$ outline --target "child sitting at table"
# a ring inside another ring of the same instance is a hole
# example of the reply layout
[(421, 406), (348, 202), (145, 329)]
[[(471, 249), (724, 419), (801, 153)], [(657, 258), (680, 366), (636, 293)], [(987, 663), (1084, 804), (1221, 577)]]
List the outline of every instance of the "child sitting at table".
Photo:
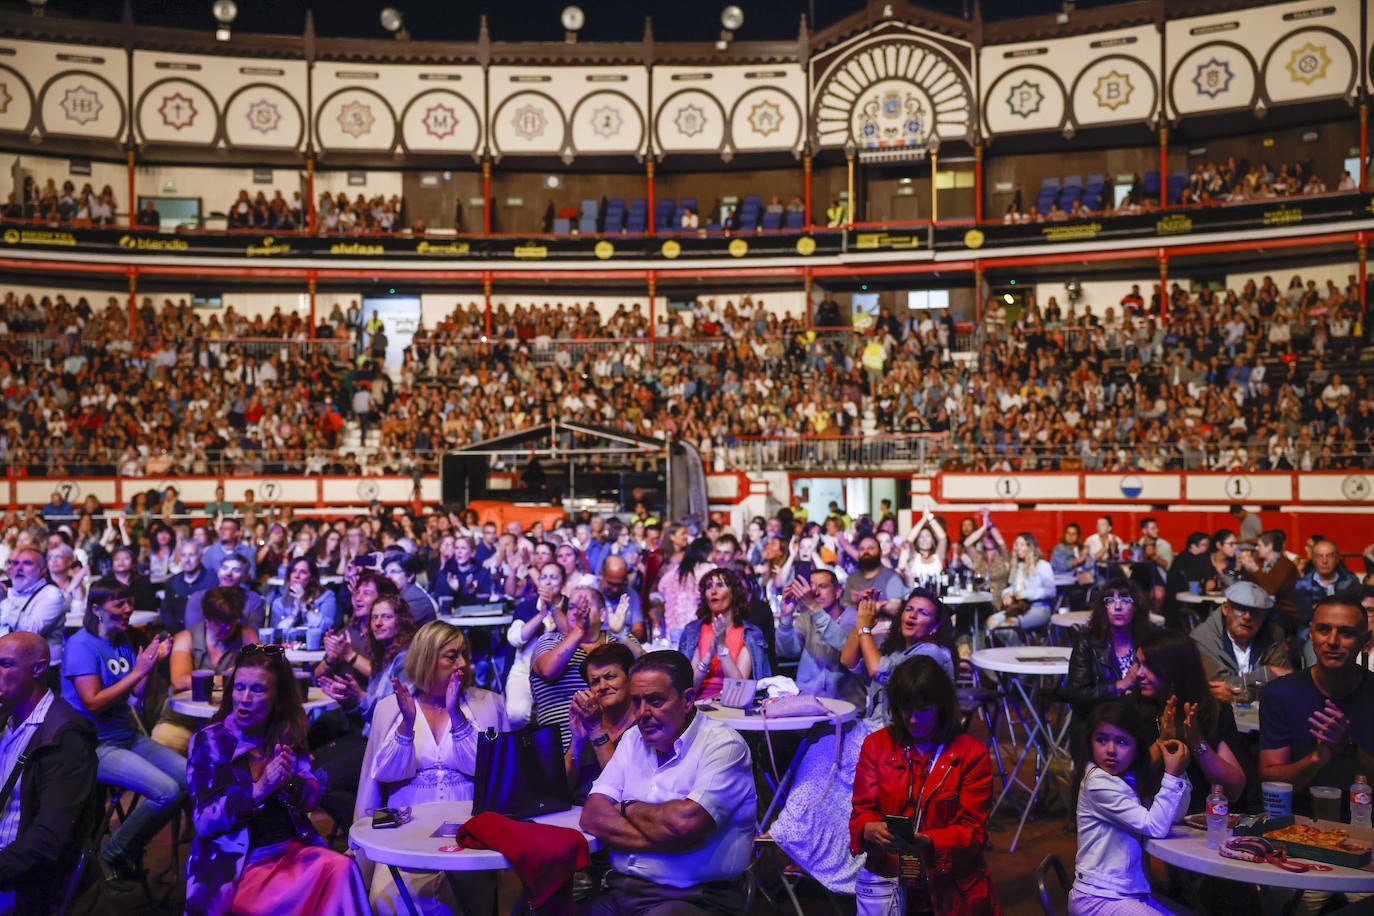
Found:
[[(1088, 723), (1090, 761), (1083, 770), (1077, 805), (1078, 850), (1075, 865), (1076, 877), (1068, 899), (1070, 916), (1145, 916), (1172, 912), (1151, 896), (1149, 881), (1141, 862), (1141, 835), (1160, 839), (1168, 834), (1171, 824), (1186, 812), (1191, 789), (1186, 774), (1190, 754), (1181, 741), (1160, 741), (1159, 748), (1165, 771), (1157, 791), (1150, 786), (1150, 756), (1144, 723), (1135, 705), (1128, 700), (1112, 700), (1094, 707)], [(1143, 802), (1152, 798), (1147, 809)]]

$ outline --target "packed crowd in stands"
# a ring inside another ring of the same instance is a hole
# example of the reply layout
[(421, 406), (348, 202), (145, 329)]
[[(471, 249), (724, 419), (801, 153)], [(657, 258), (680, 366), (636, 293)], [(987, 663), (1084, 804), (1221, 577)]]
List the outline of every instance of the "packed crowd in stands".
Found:
[(293, 191), (289, 201), (278, 188), (269, 200), (265, 191), (259, 190), (253, 195), (246, 189), (240, 189), (237, 197), (227, 209), (227, 228), (237, 230), (249, 229), (278, 231), (305, 228), (307, 218), (303, 209), (300, 191)]
[[(867, 331), (817, 332), (796, 316), (779, 317), (750, 296), (699, 301), (694, 311), (655, 314), (655, 339), (645, 339), (648, 317), (637, 305), (601, 314), (589, 304), (498, 307), (486, 342), (486, 316), (472, 304), (416, 335), (395, 378), (380, 370), (387, 346), (385, 335), (372, 335), (364, 352), (359, 310), (334, 306), (307, 347), (305, 319), (283, 311), (249, 320), (230, 309), (209, 316), (182, 303), (143, 301), (133, 341), (122, 301), (111, 297), (103, 309), (78, 301), (6, 297), (0, 307), (1, 347), (0, 461), (31, 475), (348, 472), (401, 473), (432, 465), (435, 452), (563, 418), (686, 440), (722, 467), (751, 446), (750, 439), (934, 433), (933, 459), (966, 469), (1319, 469), (1369, 466), (1374, 448), (1374, 393), (1358, 359), (1372, 328), (1361, 313), (1355, 280), (1321, 289), (1295, 275), (1284, 288), (1269, 276), (1227, 292), (1169, 290), (1167, 321), (1160, 323), (1158, 298), (1133, 291), (1116, 305), (1032, 303), (1012, 320), (1001, 300), (993, 299), (970, 342), (958, 342), (948, 313), (881, 313)], [(340, 455), (341, 433), (349, 420), (382, 431), (377, 446)], [(814, 307), (818, 326), (838, 325), (839, 305), (827, 297)], [(300, 345), (255, 347), (245, 337), (287, 339)], [(30, 349), (27, 334), (51, 335), (40, 354)], [(972, 349), (973, 359), (953, 359), (956, 346)]]
[(1127, 193), (1113, 206), (1114, 190), (1110, 178), (1096, 190), (1096, 208), (1079, 194), (1069, 201), (1053, 200), (1043, 207), (1037, 202), (1025, 202), (1020, 188), (1002, 215), (1003, 224), (1052, 222), (1089, 217), (1104, 212), (1125, 215), (1158, 209), (1161, 193), (1168, 196), (1168, 204), (1176, 206), (1203, 206), (1322, 194), (1329, 191), (1350, 192), (1358, 189), (1358, 182), (1344, 169), (1334, 184), (1329, 186), (1306, 162), (1280, 163), (1276, 172), (1267, 160), (1255, 163), (1232, 156), (1220, 165), (1212, 161), (1197, 162), (1190, 173), (1182, 173), (1176, 182), (1171, 175), (1158, 188), (1149, 188), (1137, 173)]
[(66, 179), (59, 188), (55, 179), (50, 178), (40, 187), (37, 182), (26, 180), (23, 194), (10, 193), (0, 214), (4, 220), (30, 220), (50, 225), (72, 225), (78, 227), (87, 227), (114, 224), (119, 204), (111, 185), (104, 185), (98, 193), (91, 182), (85, 182), (78, 191), (75, 179)]
[[(426, 803), (471, 800), (485, 774), (475, 752), (479, 737), (531, 724), (543, 729), (583, 828), (611, 850), (600, 860), (558, 852), (515, 864), (525, 886), (618, 914), (665, 895), (708, 913), (743, 914), (748, 880), (767, 882), (779, 863), (768, 850), (750, 878), (758, 806), (750, 747), (712, 715), (731, 677), (760, 682), (782, 671), (801, 702), (853, 703), (856, 721), (806, 749), (767, 842), (832, 893), (855, 895), (862, 915), (907, 911), (996, 914), (1002, 910), (986, 854), (999, 734), (960, 714), (954, 683), (976, 686), (979, 647), (1045, 642), (1058, 609), (1090, 611), (1071, 643), (1065, 689), (1045, 702), (1072, 709), (1078, 861), (1074, 912), (1096, 912), (1127, 896), (1138, 904), (1157, 889), (1140, 863), (1140, 845), (1221, 792), (1234, 811), (1259, 809), (1261, 779), (1290, 781), (1293, 813), (1311, 814), (1308, 785), (1348, 786), (1374, 750), (1374, 673), (1369, 668), (1374, 546), (1353, 554), (1315, 533), (1302, 546), (1238, 506), (1233, 529), (1191, 532), (1175, 547), (1148, 516), (1135, 531), (1116, 531), (1110, 515), (1071, 521), (1053, 547), (986, 508), (960, 518), (921, 510), (903, 532), (889, 502), (854, 518), (834, 502), (820, 519), (787, 508), (734, 530), (717, 518), (661, 522), (641, 500), (621, 512), (502, 527), (466, 509), (415, 506), (328, 521), (266, 514), (252, 497), (186, 508), (174, 488), (142, 494), (161, 516), (145, 525), (133, 505), (81, 521), (62, 497), (3, 520), (0, 557), (10, 576), (0, 591), (0, 722), (49, 722), (24, 784), (0, 814), (18, 826), (0, 837), (0, 891), (34, 909), (60, 896), (99, 784), (140, 793), (145, 800), (102, 840), (98, 863), (103, 881), (136, 894), (149, 850), (189, 796), (197, 834), (186, 864), (186, 912), (402, 913), (401, 892), (447, 908), (492, 887), (409, 867), (393, 873), (336, 854), (302, 815), (318, 806), (340, 831)], [(308, 725), (282, 643), (320, 647), (306, 666), (328, 709)], [(1179, 872), (1168, 891), (1194, 901), (1260, 901), (1245, 881), (1216, 886)], [(198, 719), (163, 697), (193, 693), (207, 672), (226, 676), (224, 698)], [(891, 816), (912, 816), (911, 779), (944, 766), (958, 771), (922, 787), (915, 839), (894, 836)], [(476, 844), (506, 852), (543, 839), (475, 819)], [(944, 863), (923, 886), (899, 882), (898, 854)], [(512, 620), (494, 631), (452, 612), (505, 603)], [(1291, 912), (1316, 915), (1340, 904), (1312, 887), (1294, 894)], [(1262, 696), (1257, 738), (1239, 733), (1236, 715)], [(963, 582), (987, 596), (945, 603)], [(1220, 600), (1209, 614), (1194, 598), (1204, 592)], [(652, 828), (664, 816), (677, 818), (671, 834)]]
[(360, 193), (351, 202), (346, 193), (341, 191), (334, 195), (322, 193), (319, 198), (316, 210), (316, 230), (323, 234), (338, 234), (357, 235), (388, 234), (405, 228), (404, 203), (399, 195), (384, 196), (379, 194), (369, 198)]

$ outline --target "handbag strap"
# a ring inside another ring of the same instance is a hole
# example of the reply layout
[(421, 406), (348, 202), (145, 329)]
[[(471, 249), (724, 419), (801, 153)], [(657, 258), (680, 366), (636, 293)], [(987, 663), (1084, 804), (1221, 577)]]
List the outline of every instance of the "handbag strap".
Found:
[(38, 735), (36, 731), (29, 743), (17, 759), (15, 765), (0, 792), (0, 817), (7, 810), (12, 794), (23, 771), (31, 758), (31, 753), (38, 739)]

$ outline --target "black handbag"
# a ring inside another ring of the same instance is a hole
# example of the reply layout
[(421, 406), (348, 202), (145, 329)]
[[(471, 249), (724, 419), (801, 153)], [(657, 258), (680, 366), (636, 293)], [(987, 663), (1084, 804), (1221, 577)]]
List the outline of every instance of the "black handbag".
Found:
[(559, 727), (555, 725), (528, 726), (514, 732), (500, 733), (489, 731), (478, 737), (474, 778), (473, 815), (490, 811), (516, 819), (525, 819), (567, 810), (572, 807), (572, 791), (566, 775)]

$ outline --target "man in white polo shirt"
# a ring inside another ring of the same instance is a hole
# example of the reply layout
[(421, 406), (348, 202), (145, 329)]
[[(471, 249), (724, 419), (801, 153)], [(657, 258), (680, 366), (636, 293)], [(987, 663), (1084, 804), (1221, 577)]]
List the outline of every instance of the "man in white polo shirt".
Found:
[(664, 911), (676, 914), (740, 914), (746, 907), (746, 870), (751, 858), (757, 808), (748, 747), (737, 733), (694, 708), (693, 673), (689, 659), (676, 651), (650, 652), (637, 660), (630, 673), (631, 705), (638, 728), (626, 730), (612, 759), (592, 787), (581, 815), (581, 828), (610, 849), (612, 869), (585, 916), (626, 916)]

